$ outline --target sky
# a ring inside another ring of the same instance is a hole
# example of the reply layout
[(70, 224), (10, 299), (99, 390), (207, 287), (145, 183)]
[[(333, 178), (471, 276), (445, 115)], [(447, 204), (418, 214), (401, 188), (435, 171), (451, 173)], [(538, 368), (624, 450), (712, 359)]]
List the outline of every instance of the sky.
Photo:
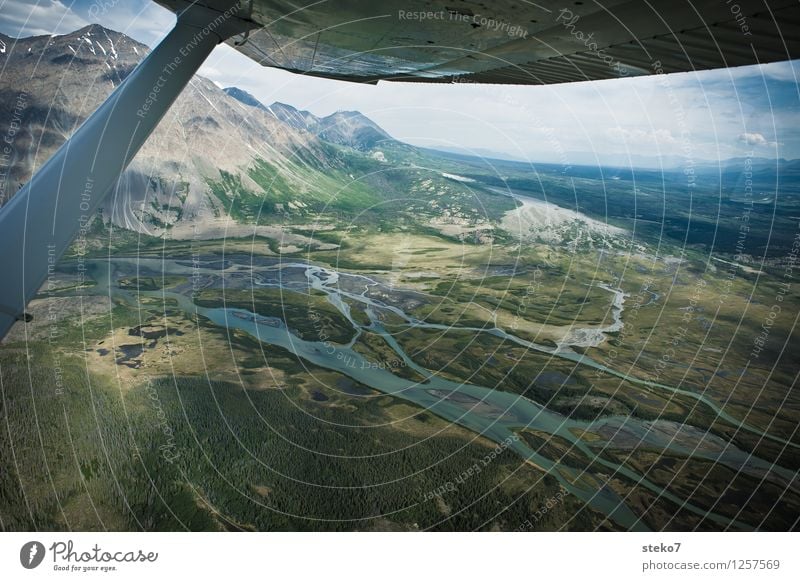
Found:
[[(226, 45), (219, 45), (199, 72), (222, 87), (237, 86), (251, 93), (267, 105), (278, 100), (323, 117), (338, 110), (357, 110), (367, 115), (397, 139), (420, 146), (458, 149), (483, 155), (490, 152), (514, 159), (569, 164), (596, 160), (602, 162), (629, 160), (632, 165), (652, 165), (653, 159), (670, 166), (670, 160), (691, 156), (695, 161), (727, 159), (733, 157), (800, 158), (800, 61), (663, 76), (545, 86), (385, 83), (372, 86), (302, 76), (260, 66)], [(94, 21), (125, 34), (153, 47), (174, 24), (175, 15), (149, 0), (0, 0), (0, 32), (16, 37), (40, 34), (64, 34)]]

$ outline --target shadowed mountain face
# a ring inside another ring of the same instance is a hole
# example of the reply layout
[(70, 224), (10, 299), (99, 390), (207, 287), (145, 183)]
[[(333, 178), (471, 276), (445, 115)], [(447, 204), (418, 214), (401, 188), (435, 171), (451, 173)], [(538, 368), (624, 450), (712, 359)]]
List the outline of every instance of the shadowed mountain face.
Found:
[(261, 109), (265, 111), (268, 111), (267, 107), (262, 104), (259, 100), (245, 90), (235, 87), (228, 87), (222, 90), (228, 95), (247, 105)]
[[(328, 185), (343, 164), (338, 145), (366, 150), (389, 136), (372, 122), (358, 113), (339, 113), (323, 119), (297, 112), (308, 117), (306, 126), (290, 118), (288, 106), (265, 107), (243, 91), (233, 88), (224, 91), (208, 80), (196, 75), (123, 175), (103, 210), (104, 218), (121, 227), (155, 235), (168, 231), (175, 237), (220, 235), (220, 226), (233, 214), (237, 195), (252, 194), (264, 196), (264, 213), (293, 201), (292, 195), (316, 197), (315, 184)], [(101, 103), (149, 52), (149, 48), (118, 32), (95, 24), (66, 35), (15, 39), (0, 35), (5, 50), (0, 56), (0, 131), (12, 141), (3, 157), (3, 189), (0, 203), (5, 203)], [(311, 178), (322, 171), (328, 180)]]

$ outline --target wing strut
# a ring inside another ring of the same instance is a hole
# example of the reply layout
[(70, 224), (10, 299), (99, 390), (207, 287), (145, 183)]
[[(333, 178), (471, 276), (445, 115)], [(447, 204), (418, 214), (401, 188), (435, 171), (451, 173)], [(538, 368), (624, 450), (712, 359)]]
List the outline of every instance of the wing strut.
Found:
[(193, 5), (178, 15), (175, 27), (106, 100), (32, 177), (0, 212), (0, 340), (15, 322), (31, 320), (31, 315), (25, 312), (28, 301), (32, 299), (53, 271), (54, 265), (78, 234), (84, 234), (92, 217), (119, 177), (189, 81), (218, 43), (255, 27), (253, 22), (238, 17), (238, 3), (233, 3), (224, 12)]

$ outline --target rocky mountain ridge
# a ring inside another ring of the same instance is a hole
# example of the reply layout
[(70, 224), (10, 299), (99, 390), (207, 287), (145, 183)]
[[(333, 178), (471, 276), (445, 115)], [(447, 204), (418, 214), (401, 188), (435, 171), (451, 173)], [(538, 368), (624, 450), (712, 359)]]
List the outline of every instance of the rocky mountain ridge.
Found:
[(357, 111), (339, 111), (324, 117), (318, 117), (307, 111), (298, 109), (290, 105), (278, 102), (273, 103), (269, 106), (265, 105), (252, 95), (243, 90), (236, 87), (229, 87), (224, 89), (227, 94), (245, 104), (269, 112), (281, 121), (299, 130), (307, 131), (328, 142), (349, 147), (362, 151), (368, 151), (382, 144), (393, 141), (390, 135), (370, 119)]

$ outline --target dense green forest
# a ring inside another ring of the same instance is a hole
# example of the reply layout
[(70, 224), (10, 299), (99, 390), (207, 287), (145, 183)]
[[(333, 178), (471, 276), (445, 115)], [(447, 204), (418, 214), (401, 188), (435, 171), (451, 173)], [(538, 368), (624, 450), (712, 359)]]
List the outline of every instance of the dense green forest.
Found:
[(36, 344), (6, 346), (0, 355), (3, 395), (0, 452), (10, 468), (0, 473), (0, 512), (3, 530), (233, 530), (512, 529), (521, 527), (554, 496), (559, 503), (535, 521), (535, 529), (592, 529), (603, 520), (572, 497), (561, 494), (555, 480), (524, 465), (510, 452), (498, 456), (490, 469), (460, 477), (490, 450), (488, 443), (421, 410), (401, 429), (382, 424), (396, 413), (408, 413), (409, 405), (384, 396), (348, 398), (349, 406), (333, 405), (341, 393), (331, 388), (313, 399), (303, 398), (301, 389), (244, 391), (238, 385), (188, 377), (149, 380), (123, 387), (94, 376), (78, 356), (65, 356), (56, 361), (52, 351)]

